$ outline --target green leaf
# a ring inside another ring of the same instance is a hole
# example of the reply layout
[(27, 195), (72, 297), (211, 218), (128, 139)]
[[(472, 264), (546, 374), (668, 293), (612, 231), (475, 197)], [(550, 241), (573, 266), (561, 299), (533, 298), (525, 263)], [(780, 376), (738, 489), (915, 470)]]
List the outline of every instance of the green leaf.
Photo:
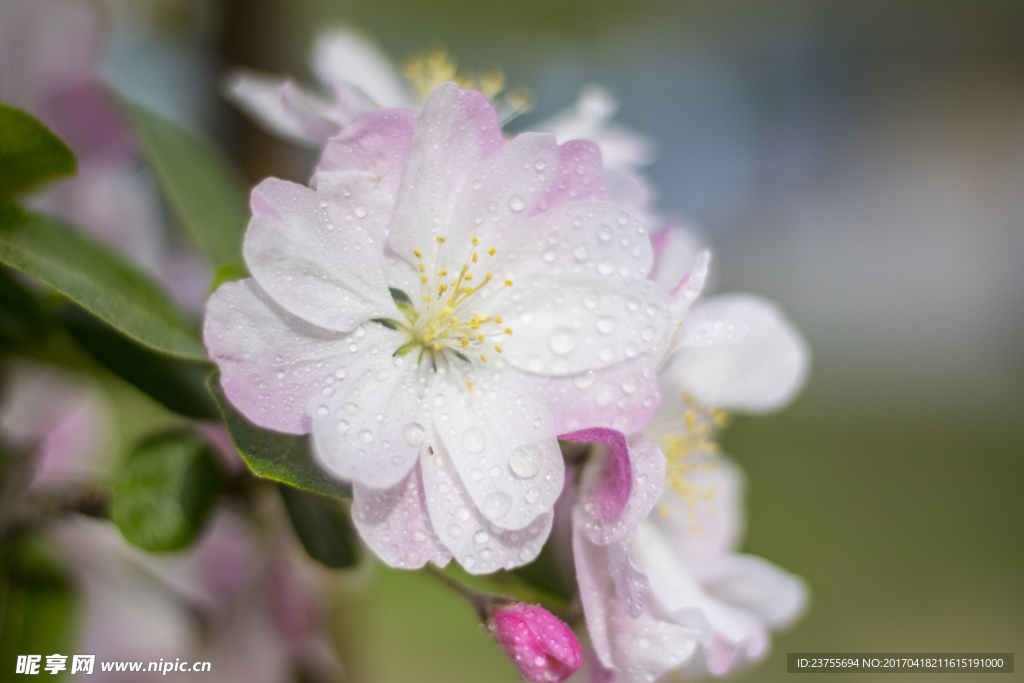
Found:
[(53, 133), (30, 115), (18, 109), (0, 104), (0, 196), (8, 196), (29, 190), (52, 178), (73, 174), (76, 169), (76, 160), (70, 149)]
[(226, 483), (224, 476), (205, 442), (194, 434), (179, 431), (162, 434), (144, 441), (129, 455), (120, 478), (115, 485), (111, 503), (111, 517), (129, 543), (149, 551), (170, 551), (186, 547), (192, 542)]
[(206, 388), (206, 379), (212, 370), (212, 364), (182, 360), (161, 354), (135, 342), (78, 306), (69, 304), (60, 311), (58, 316), (73, 339), (98, 362), (169, 409), (186, 417), (204, 420), (221, 419), (220, 412)]
[(354, 528), (342, 503), (339, 499), (280, 484), (279, 489), (287, 511), (297, 535), (309, 555), (323, 565), (333, 568), (346, 568), (355, 565), (359, 558), (359, 545)]
[(74, 640), (78, 604), (70, 581), (63, 569), (52, 556), (50, 548), (36, 535), (18, 534), (4, 541), (0, 549), (0, 680), (22, 678), (14, 675), (18, 655), (31, 654), (43, 654), (39, 672), (45, 674), (45, 654), (70, 653)]
[(0, 261), (42, 281), (131, 338), (158, 351), (183, 358), (205, 360), (206, 353), (194, 324), (181, 313), (158, 285), (128, 262), (87, 235), (54, 219), (27, 212), (14, 214), (10, 205), (0, 206)]
[(218, 405), (235, 446), (253, 473), (258, 476), (329, 496), (351, 498), (351, 488), (349, 484), (337, 481), (325, 475), (312, 458), (309, 436), (298, 436), (271, 431), (255, 426), (233, 407), (221, 389), (219, 373), (213, 373), (207, 381), (208, 388)]
[(46, 333), (47, 318), (37, 298), (10, 274), (6, 268), (0, 267), (0, 345), (7, 347), (14, 345), (40, 341)]
[(201, 141), (176, 125), (136, 104), (126, 102), (126, 108), (145, 153), (177, 217), (206, 255), (212, 260), (219, 282), (246, 277), (247, 271), (242, 260), (241, 245), (249, 214), (245, 184), (226, 158), (208, 143)]

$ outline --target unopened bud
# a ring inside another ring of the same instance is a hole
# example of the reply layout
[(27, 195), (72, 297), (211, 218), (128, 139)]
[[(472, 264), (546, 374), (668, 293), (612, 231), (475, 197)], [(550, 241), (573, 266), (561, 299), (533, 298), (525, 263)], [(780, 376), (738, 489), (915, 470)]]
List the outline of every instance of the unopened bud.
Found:
[(542, 607), (523, 603), (515, 603), (491, 611), (487, 623), (493, 636), (517, 666), (524, 680), (540, 683), (555, 683), (565, 680), (581, 666), (582, 654), (580, 645), (575, 635), (569, 627)]

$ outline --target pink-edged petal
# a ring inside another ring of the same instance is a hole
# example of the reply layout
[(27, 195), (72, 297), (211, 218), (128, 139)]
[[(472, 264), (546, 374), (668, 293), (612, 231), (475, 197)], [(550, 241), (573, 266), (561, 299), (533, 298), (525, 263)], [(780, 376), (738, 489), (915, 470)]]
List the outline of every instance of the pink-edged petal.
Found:
[(483, 367), (470, 373), (441, 376), (436, 394), (428, 398), (434, 425), (463, 483), (474, 503), (489, 521), (504, 529), (520, 529), (529, 525), (540, 515), (550, 511), (562, 490), (564, 479), (564, 466), (550, 412), (513, 370)]
[(355, 188), (345, 202), (329, 201), (315, 191), (283, 180), (267, 179), (253, 190), (251, 203), (253, 215), (246, 234), (243, 249), (247, 265), (258, 283), (275, 301), (295, 315), (326, 329), (348, 332), (372, 318), (402, 319), (394, 305), (379, 264), (383, 247), (382, 228), (387, 219), (389, 201), (379, 187), (367, 182)]
[(449, 82), (438, 87), (428, 99), (418, 120), (402, 178), (390, 230), (391, 244), (402, 257), (412, 259), (413, 249), (429, 250), (435, 246), (434, 238), (448, 229), (459, 196), (477, 165), (502, 145), (501, 130), (495, 111), (485, 96), (473, 90), (460, 90), (456, 84)]
[[(713, 642), (717, 643), (717, 652), (724, 652), (726, 656), (720, 664), (729, 667), (735, 658), (734, 651), (751, 659), (761, 656), (766, 650), (768, 642), (767, 630), (761, 620), (753, 614), (725, 603), (710, 595), (696, 580), (686, 565), (660, 532), (645, 521), (637, 527), (637, 540), (633, 548), (632, 555), (637, 565), (648, 577), (650, 584), (648, 598), (662, 611), (680, 623), (688, 623), (694, 619), (693, 614), (697, 613), (708, 623), (713, 633)], [(716, 660), (706, 660), (710, 668), (716, 666)], [(718, 666), (715, 673), (721, 673), (725, 670)]]
[[(339, 135), (329, 141), (319, 161), (311, 185), (321, 192), (328, 191), (327, 184), (338, 189), (338, 193), (344, 198), (344, 184), (331, 175), (340, 172), (352, 172), (367, 173), (381, 188), (392, 203), (396, 197), (403, 170), (412, 140), (417, 116), (413, 112), (400, 109), (385, 109), (373, 111), (357, 119)], [(384, 224), (390, 220), (390, 214)]]
[(679, 327), (683, 324), (686, 319), (691, 307), (703, 289), (708, 275), (711, 256), (710, 251), (704, 249), (696, 256), (693, 268), (676, 284), (669, 294), (672, 321), (677, 329), (677, 333), (673, 340), (673, 349), (679, 344), (681, 339)]
[(608, 572), (606, 548), (590, 543), (582, 531), (584, 521), (579, 512), (575, 510), (573, 524), (573, 550), (578, 586), (587, 626), (593, 648), (602, 666), (607, 669), (615, 668), (612, 657), (611, 635), (609, 631), (609, 613), (613, 590), (611, 580)]
[(647, 609), (635, 617), (629, 614), (624, 604), (617, 601), (611, 607), (609, 616), (613, 653), (618, 675), (614, 680), (640, 683), (661, 679), (667, 672), (680, 670), (688, 665), (700, 651), (702, 641), (706, 636), (701, 628), (660, 618)]
[(275, 76), (238, 68), (229, 73), (223, 84), (222, 91), (224, 97), (241, 109), (266, 131), (305, 146), (318, 147), (341, 130), (341, 125), (330, 111), (330, 104), (312, 93), (304, 92), (288, 78)]
[(309, 396), (319, 395), (337, 380), (336, 372), (350, 362), (353, 356), (347, 335), (319, 328), (291, 314), (279, 306), (251, 279), (223, 284), (207, 302), (204, 330), (204, 342), (211, 358), (220, 367), (222, 387), (232, 404), (252, 422), (264, 428), (295, 434), (309, 433), (306, 409)]
[(453, 556), (437, 537), (429, 520), (421, 471), (419, 467), (414, 467), (403, 481), (388, 489), (374, 489), (358, 483), (353, 484), (352, 519), (364, 541), (387, 564), (394, 567), (410, 569), (420, 568), (429, 561), (443, 568)]
[(654, 265), (648, 278), (656, 282), (666, 292), (672, 291), (686, 275), (694, 270), (697, 265), (701, 252), (705, 250), (704, 241), (688, 226), (673, 222), (651, 234), (651, 240), (654, 251)]
[(337, 83), (346, 83), (361, 89), (380, 107), (398, 107), (411, 108), (413, 103), (404, 81), (394, 63), (373, 39), (353, 27), (336, 26), (319, 33), (315, 39), (311, 56), (311, 66), (320, 81), (326, 86), (332, 86)]
[[(600, 153), (595, 145), (586, 141), (575, 141), (558, 147), (554, 135), (543, 133), (523, 133), (502, 146), (475, 169), (461, 192), (451, 223), (450, 246), (445, 252), (452, 262), (444, 265), (455, 272), (466, 258), (471, 236), (478, 236), (483, 244), (482, 252), (493, 245), (516, 244), (535, 235), (523, 234), (519, 226), (538, 214), (565, 203), (603, 199), (606, 194), (601, 170)], [(501, 255), (488, 262), (500, 271), (508, 262)]]
[[(806, 378), (810, 359), (807, 344), (800, 333), (775, 304), (756, 296), (735, 294), (719, 296), (696, 303), (679, 333), (683, 339), (709, 341), (689, 332), (687, 328), (700, 327), (722, 330), (721, 338), (711, 335), (710, 343), (680, 348), (668, 362), (662, 374), (662, 387), (666, 395), (687, 392), (703, 404), (731, 410), (761, 412), (777, 409), (789, 402), (801, 389)], [(745, 330), (745, 334), (729, 333), (730, 330)]]
[(682, 492), (671, 486), (666, 487), (658, 503), (663, 512), (656, 517), (651, 516), (649, 523), (658, 528), (689, 563), (696, 566), (710, 558), (722, 556), (738, 546), (744, 530), (744, 517), (743, 498), (745, 486), (743, 474), (734, 464), (720, 456), (708, 456), (699, 460), (694, 460), (685, 472), (685, 487)]
[(634, 618), (638, 617), (643, 610), (649, 586), (649, 581), (647, 577), (637, 566), (630, 557), (630, 551), (634, 543), (636, 533), (634, 529), (630, 529), (623, 537), (607, 546), (608, 570), (615, 587), (616, 594), (625, 606), (630, 616)]
[[(654, 442), (639, 434), (631, 435), (628, 440), (619, 433), (612, 430), (585, 430), (575, 435), (592, 433), (582, 440), (593, 441), (597, 437), (613, 435), (609, 450), (603, 462), (588, 464), (582, 476), (580, 500), (585, 518), (584, 531), (592, 542), (604, 545), (620, 540), (648, 514), (663, 491), (665, 479), (665, 458)], [(578, 440), (569, 435), (561, 435), (562, 440)], [(616, 514), (608, 514), (617, 508)]]
[(809, 591), (805, 582), (799, 577), (759, 557), (750, 555), (729, 553), (695, 565), (695, 575), (705, 589), (712, 595), (723, 602), (756, 614), (772, 628), (784, 628), (799, 618), (805, 610), (809, 601)]
[(558, 433), (565, 433), (589, 427), (605, 427), (627, 433), (640, 429), (655, 413), (661, 400), (656, 371), (663, 355), (657, 348), (651, 352), (598, 371), (592, 370), (565, 377), (547, 377), (524, 374), (534, 392), (550, 406)]
[(317, 395), (310, 396), (307, 406), (317, 458), (321, 465), (338, 478), (356, 481), (375, 488), (389, 488), (399, 483), (416, 463), (429, 428), (429, 419), (423, 399), (434, 378), (429, 366), (417, 367), (416, 354), (393, 356), (394, 351), (408, 339), (406, 333), (393, 331), (377, 324), (370, 324), (361, 335), (359, 327), (348, 339), (351, 359), (335, 371), (336, 381)]
[(474, 575), (488, 573), (504, 568), (508, 569), (528, 563), (538, 555), (551, 529), (553, 514), (549, 511), (540, 515), (524, 528), (516, 530), (508, 530), (489, 522), (477, 508), (447, 454), (439, 442), (431, 449), (425, 449), (421, 461), (423, 477), (431, 523), (441, 541), (447, 546), (461, 566)]

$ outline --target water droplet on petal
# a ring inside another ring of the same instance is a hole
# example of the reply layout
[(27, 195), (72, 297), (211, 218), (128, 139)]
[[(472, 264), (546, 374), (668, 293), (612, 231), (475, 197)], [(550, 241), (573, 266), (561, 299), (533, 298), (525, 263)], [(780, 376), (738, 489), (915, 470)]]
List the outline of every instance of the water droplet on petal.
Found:
[(603, 334), (611, 334), (617, 327), (617, 321), (613, 318), (609, 316), (601, 316), (596, 322), (596, 329)]
[(565, 355), (571, 352), (575, 346), (575, 335), (572, 331), (565, 328), (557, 328), (550, 336), (548, 341), (550, 350), (559, 355)]
[(448, 526), (448, 530), (449, 534), (452, 538), (459, 538), (462, 536), (463, 530), (461, 526), (457, 524), (453, 523)]
[(518, 195), (515, 195), (510, 198), (509, 203), (509, 207), (512, 211), (517, 212), (522, 211), (525, 207), (525, 203), (524, 198)]
[(509, 466), (516, 475), (523, 478), (531, 478), (536, 476), (540, 471), (543, 461), (542, 452), (539, 446), (532, 444), (520, 446), (513, 450), (509, 457)]
[(402, 434), (405, 441), (411, 446), (419, 446), (424, 440), (426, 433), (425, 428), (417, 422), (412, 422), (407, 424), (403, 427)]
[(486, 444), (486, 438), (482, 431), (474, 427), (471, 427), (463, 432), (461, 439), (461, 443), (466, 450), (472, 453), (479, 453), (483, 451)]
[(369, 443), (373, 441), (374, 437), (373, 433), (368, 430), (362, 430), (359, 434), (360, 440), (365, 443)]
[(503, 492), (495, 492), (488, 495), (483, 502), (483, 512), (489, 519), (496, 520), (502, 518), (507, 514), (512, 504), (512, 500), (510, 496)]

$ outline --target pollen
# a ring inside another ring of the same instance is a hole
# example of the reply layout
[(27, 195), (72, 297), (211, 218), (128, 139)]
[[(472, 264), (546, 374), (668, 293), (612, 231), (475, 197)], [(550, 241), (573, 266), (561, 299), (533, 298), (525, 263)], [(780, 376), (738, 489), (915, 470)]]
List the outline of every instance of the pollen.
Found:
[(506, 287), (510, 287), (513, 286), (513, 282), (509, 279), (505, 279), (504, 284)]

